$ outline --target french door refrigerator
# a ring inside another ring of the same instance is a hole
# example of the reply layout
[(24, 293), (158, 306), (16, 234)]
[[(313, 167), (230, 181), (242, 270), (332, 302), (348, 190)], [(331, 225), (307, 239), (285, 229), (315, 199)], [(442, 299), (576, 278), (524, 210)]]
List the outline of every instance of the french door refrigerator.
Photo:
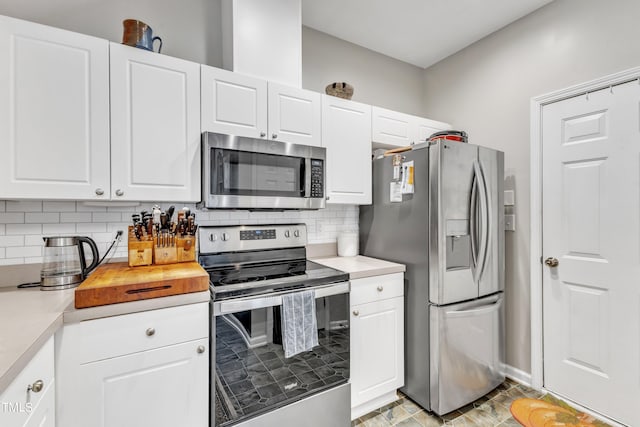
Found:
[(502, 152), (470, 144), (439, 139), (434, 142), (417, 145), (411, 150), (392, 156), (376, 158), (373, 162), (373, 205), (360, 207), (360, 246), (363, 254), (405, 264), (405, 385), (402, 391), (426, 409), (441, 415), (459, 408), (486, 394), (504, 381), (503, 365), (504, 357), (504, 223), (503, 200), (504, 159)]

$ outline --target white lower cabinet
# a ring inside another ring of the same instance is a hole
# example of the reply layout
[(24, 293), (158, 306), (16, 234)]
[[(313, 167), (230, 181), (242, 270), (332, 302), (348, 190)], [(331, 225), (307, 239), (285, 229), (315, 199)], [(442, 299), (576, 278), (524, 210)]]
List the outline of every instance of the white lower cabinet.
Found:
[(54, 340), (52, 336), (8, 387), (0, 396), (0, 426), (15, 427), (30, 427), (34, 426), (45, 427), (55, 427), (55, 395), (54, 372)]
[(351, 280), (351, 394), (352, 420), (398, 399), (396, 390), (404, 385), (404, 316), (403, 273)]
[(60, 332), (56, 347), (57, 405), (57, 427), (143, 427), (208, 426), (209, 396), (209, 374), (208, 303), (202, 303), (88, 321), (67, 325)]

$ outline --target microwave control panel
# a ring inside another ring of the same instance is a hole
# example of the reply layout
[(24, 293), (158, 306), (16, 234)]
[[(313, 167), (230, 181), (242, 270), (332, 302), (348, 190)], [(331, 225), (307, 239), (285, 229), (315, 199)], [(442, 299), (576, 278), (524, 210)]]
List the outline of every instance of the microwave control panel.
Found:
[(320, 198), (324, 197), (324, 182), (323, 184), (324, 169), (323, 160), (311, 159), (311, 197), (316, 198)]

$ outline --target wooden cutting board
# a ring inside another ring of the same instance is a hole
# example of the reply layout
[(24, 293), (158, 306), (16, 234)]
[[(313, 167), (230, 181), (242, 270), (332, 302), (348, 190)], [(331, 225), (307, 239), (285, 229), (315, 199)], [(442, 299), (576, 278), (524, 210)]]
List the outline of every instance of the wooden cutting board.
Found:
[(83, 308), (181, 294), (209, 290), (209, 275), (197, 262), (131, 267), (125, 262), (119, 263), (110, 263), (99, 266), (75, 291), (75, 308)]

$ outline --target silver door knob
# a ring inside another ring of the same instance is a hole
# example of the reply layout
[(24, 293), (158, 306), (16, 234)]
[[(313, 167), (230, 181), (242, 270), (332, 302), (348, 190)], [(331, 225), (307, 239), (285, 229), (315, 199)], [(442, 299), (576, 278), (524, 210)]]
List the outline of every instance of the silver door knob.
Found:
[(261, 132), (260, 135), (260, 137), (264, 138), (266, 136), (266, 132)]
[(272, 139), (277, 139), (278, 135), (275, 133), (272, 134)]
[(359, 316), (359, 312), (358, 310), (354, 310), (353, 313), (354, 316)]
[(559, 263), (558, 259), (552, 257), (548, 257), (544, 262), (547, 266), (552, 267), (556, 267), (560, 264)]
[(102, 188), (98, 188), (95, 190), (95, 194), (99, 196), (105, 195), (104, 194), (104, 190)]
[(146, 331), (146, 335), (149, 336), (153, 336), (155, 333), (155, 329), (153, 328), (148, 328)]
[(31, 385), (29, 385), (27, 390), (35, 393), (39, 393), (44, 387), (44, 382), (41, 380), (37, 380)]
[(120, 196), (119, 197), (124, 195), (124, 191), (120, 189), (117, 189), (115, 192), (116, 196)]
[(378, 286), (377, 289), (378, 292), (382, 292), (383, 290), (383, 286)]
[(203, 345), (199, 345), (197, 348), (197, 353), (200, 354), (204, 353), (205, 351), (205, 347)]

